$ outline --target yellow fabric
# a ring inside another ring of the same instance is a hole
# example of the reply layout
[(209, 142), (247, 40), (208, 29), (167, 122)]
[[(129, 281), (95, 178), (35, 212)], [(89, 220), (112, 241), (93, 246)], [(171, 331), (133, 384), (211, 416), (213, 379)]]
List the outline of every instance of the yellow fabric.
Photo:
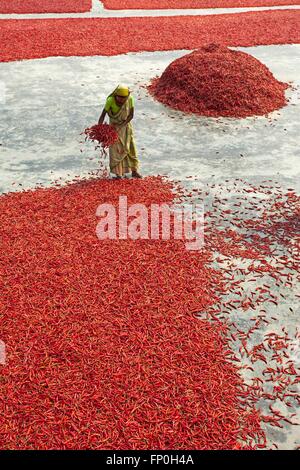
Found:
[(125, 97), (129, 96), (129, 91), (128, 87), (127, 87), (123, 85), (119, 85), (116, 89), (114, 93), (115, 94), (119, 96)]

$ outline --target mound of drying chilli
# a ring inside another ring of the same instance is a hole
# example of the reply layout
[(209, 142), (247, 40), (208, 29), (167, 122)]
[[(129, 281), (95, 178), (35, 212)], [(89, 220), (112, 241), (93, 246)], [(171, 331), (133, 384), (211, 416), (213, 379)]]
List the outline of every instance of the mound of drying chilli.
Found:
[(239, 438), (246, 442), (247, 436), (259, 433), (259, 416), (241, 406), (243, 385), (237, 369), (229, 360), (233, 355), (224, 336), (225, 327), (220, 321), (211, 326), (207, 321), (195, 319), (191, 312), (206, 309), (216, 301), (215, 288), (224, 289), (222, 275), (210, 267), (211, 253), (186, 251), (183, 241), (134, 240), (98, 240), (95, 232), (97, 223), (96, 208), (103, 203), (118, 204), (119, 195), (127, 195), (129, 204), (171, 203), (173, 199), (172, 185), (157, 178), (147, 178), (141, 181), (122, 181), (117, 185), (111, 180), (84, 182), (61, 188), (11, 194), (0, 197), (0, 226), (1, 236), (0, 265), (2, 270), (1, 337), (7, 347), (7, 364), (3, 366), (0, 384), (0, 448), (8, 449), (230, 449), (239, 447)]
[(119, 139), (118, 134), (114, 127), (108, 124), (103, 123), (105, 124), (95, 125), (89, 128), (85, 129), (84, 133), (86, 136), (86, 140), (88, 139), (99, 144), (103, 149), (106, 149), (113, 145)]
[(160, 78), (154, 79), (149, 88), (150, 92), (161, 102), (173, 108), (184, 112), (216, 117), (220, 116), (243, 117), (254, 115), (264, 115), (286, 105), (285, 90), (289, 85), (277, 81), (265, 65), (247, 53), (231, 50), (225, 47), (212, 44), (176, 60), (169, 65)]
[(141, 0), (102, 0), (105, 8), (112, 9), (170, 9), (215, 8), (226, 8), (235, 7), (233, 8), (254, 6), (258, 7), (267, 6), (292, 5), (298, 5), (300, 0), (143, 0), (141, 3)]
[(27, 13), (57, 13), (86, 12), (91, 10), (92, 0), (23, 0), (1, 0), (0, 5), (0, 13), (5, 14), (20, 13), (18, 14)]

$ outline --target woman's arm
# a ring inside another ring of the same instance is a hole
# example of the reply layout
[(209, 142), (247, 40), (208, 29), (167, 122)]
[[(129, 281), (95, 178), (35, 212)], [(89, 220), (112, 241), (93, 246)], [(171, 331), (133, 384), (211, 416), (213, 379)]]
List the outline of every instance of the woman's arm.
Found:
[(104, 108), (99, 118), (98, 122), (99, 126), (101, 124), (103, 124), (105, 117), (107, 113), (107, 112)]

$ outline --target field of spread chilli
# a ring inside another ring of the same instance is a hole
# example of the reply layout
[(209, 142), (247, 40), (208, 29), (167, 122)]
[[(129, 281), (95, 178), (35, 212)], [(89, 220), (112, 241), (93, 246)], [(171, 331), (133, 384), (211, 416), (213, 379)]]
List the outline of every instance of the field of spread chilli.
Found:
[(299, 316), (300, 288), (300, 164), (299, 160), (300, 108), (300, 1), (294, 0), (51, 0), (0, 0), (0, 177), (0, 450), (161, 450), (300, 450), (300, 339)]

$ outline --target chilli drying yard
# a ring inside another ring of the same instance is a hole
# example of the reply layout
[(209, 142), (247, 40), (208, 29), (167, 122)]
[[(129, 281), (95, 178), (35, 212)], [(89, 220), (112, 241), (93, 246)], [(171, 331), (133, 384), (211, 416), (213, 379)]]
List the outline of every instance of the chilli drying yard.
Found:
[[(0, 159), (0, 257), (1, 277), (0, 338), (0, 449), (194, 449), (198, 450), (243, 449), (296, 449), (300, 447), (300, 388), (299, 269), (300, 163), (299, 156), (300, 72), (300, 5), (299, 1), (243, 0), (157, 0), (53, 1), (0, 1)], [(98, 240), (96, 233), (99, 204), (118, 204), (119, 196), (127, 196), (129, 204), (199, 205), (204, 208), (204, 245), (199, 251), (187, 251), (184, 240)], [(143, 179), (108, 177), (108, 157), (100, 157), (93, 144), (84, 141), (84, 130), (96, 123), (106, 99), (120, 82), (128, 85), (135, 99), (134, 128)]]

